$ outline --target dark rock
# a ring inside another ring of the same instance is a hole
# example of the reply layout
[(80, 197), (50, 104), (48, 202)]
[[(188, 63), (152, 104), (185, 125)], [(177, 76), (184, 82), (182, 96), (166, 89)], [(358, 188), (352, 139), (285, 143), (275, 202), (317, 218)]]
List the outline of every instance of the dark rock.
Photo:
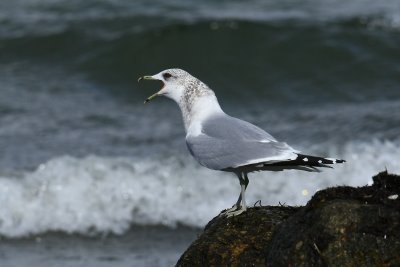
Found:
[(228, 218), (224, 217), (216, 217), (206, 226), (204, 231), (198, 239), (191, 245), (178, 262), (177, 266), (225, 266), (229, 265), (244, 266), (265, 266), (264, 252), (271, 239), (276, 226), (299, 209), (295, 208), (287, 207), (268, 207), (257, 207), (249, 209), (246, 213), (246, 216), (240, 216)]
[(203, 233), (199, 237), (187, 250), (178, 261), (177, 266), (400, 266), (400, 176), (393, 175), (383, 172), (373, 177), (374, 185), (357, 188), (349, 187), (338, 187), (330, 188), (317, 192), (305, 207), (270, 206), (250, 208), (247, 212), (233, 218), (217, 217), (207, 224)]

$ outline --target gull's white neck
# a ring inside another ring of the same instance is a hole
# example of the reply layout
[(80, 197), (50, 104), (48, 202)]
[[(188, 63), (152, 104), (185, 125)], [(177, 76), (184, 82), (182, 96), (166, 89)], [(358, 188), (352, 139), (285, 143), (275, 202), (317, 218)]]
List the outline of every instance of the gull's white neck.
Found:
[(183, 119), (185, 128), (187, 134), (191, 134), (196, 135), (201, 132), (201, 126), (202, 122), (212, 115), (221, 114), (225, 113), (222, 110), (214, 93), (211, 90), (211, 93), (199, 96), (194, 97), (188, 101), (180, 101), (178, 104), (182, 112)]

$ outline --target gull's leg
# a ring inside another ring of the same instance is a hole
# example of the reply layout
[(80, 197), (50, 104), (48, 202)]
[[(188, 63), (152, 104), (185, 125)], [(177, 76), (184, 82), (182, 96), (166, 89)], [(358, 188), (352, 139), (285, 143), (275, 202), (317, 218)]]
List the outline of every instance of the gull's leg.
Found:
[(244, 200), (244, 193), (247, 187), (249, 181), (246, 174), (243, 173), (244, 179), (241, 174), (237, 174), (238, 176), (241, 188), (241, 190), (240, 194), (236, 203), (233, 207), (233, 208), (231, 209), (236, 210), (240, 207)]
[[(240, 205), (242, 201), (242, 189), (240, 193), (240, 194), (236, 203), (236, 204), (233, 205), (232, 208), (228, 209), (221, 213), (221, 215), (227, 215), (227, 214), (232, 212), (238, 210), (241, 205)], [(244, 180), (241, 175), (241, 173), (236, 173), (237, 176), (239, 180), (241, 187), (244, 182)]]
[(230, 209), (224, 213), (227, 217), (236, 216), (246, 211), (247, 209), (245, 198), (245, 191), (248, 185), (249, 181), (248, 176), (247, 178), (247, 173), (243, 173), (239, 175), (238, 175), (241, 187), (241, 192), (238, 200), (236, 204)]
[(242, 203), (242, 207), (246, 208), (244, 209), (246, 210), (247, 208), (245, 198), (245, 190), (246, 190), (249, 183), (249, 179), (248, 178), (247, 173), (243, 173), (244, 181), (243, 179), (244, 184), (241, 184), (241, 193)]
[(238, 175), (241, 188), (241, 192), (238, 199), (236, 203), (233, 207), (232, 209), (235, 208), (234, 210), (238, 209), (241, 206), (245, 206), (246, 208), (245, 195), (245, 191), (247, 188), (249, 181), (249, 180), (246, 173), (243, 173), (243, 177), (240, 176), (240, 174)]

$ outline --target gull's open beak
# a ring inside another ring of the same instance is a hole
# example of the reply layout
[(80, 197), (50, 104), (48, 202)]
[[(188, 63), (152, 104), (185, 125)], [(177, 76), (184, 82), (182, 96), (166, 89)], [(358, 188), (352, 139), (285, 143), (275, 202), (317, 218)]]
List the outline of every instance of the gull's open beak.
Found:
[[(138, 81), (139, 83), (142, 80), (161, 80), (152, 76), (143, 76), (139, 78)], [(145, 104), (150, 101), (154, 98), (158, 96), (160, 92), (160, 91), (148, 97), (144, 102), (144, 104)]]

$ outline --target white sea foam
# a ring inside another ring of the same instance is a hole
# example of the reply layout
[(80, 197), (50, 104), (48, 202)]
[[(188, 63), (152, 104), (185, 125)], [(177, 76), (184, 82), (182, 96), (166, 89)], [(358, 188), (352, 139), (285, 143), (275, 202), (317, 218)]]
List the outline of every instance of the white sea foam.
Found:
[[(88, 234), (100, 232), (124, 233), (131, 224), (157, 224), (173, 226), (179, 223), (191, 226), (201, 227), (221, 210), (229, 207), (235, 202), (239, 192), (239, 185), (233, 175), (209, 170), (199, 166), (191, 158), (177, 159), (156, 159), (108, 158), (90, 156), (80, 159), (66, 156), (54, 159), (38, 167), (35, 171), (18, 175), (0, 175), (0, 235), (11, 237), (20, 237), (50, 231), (59, 231)], [(289, 171), (277, 173), (268, 172), (251, 174), (247, 197), (250, 204), (260, 199), (265, 204), (275, 205), (279, 202), (294, 205), (304, 204), (319, 189), (335, 185), (346, 185), (359, 186), (370, 183), (372, 175), (387, 168), (389, 172), (400, 173), (398, 162), (400, 145), (389, 142), (375, 141), (371, 143), (350, 143), (337, 153), (331, 150), (330, 155), (335, 156), (339, 154), (349, 162), (337, 166), (333, 169), (326, 170), (322, 173), (311, 173), (296, 171)]]

